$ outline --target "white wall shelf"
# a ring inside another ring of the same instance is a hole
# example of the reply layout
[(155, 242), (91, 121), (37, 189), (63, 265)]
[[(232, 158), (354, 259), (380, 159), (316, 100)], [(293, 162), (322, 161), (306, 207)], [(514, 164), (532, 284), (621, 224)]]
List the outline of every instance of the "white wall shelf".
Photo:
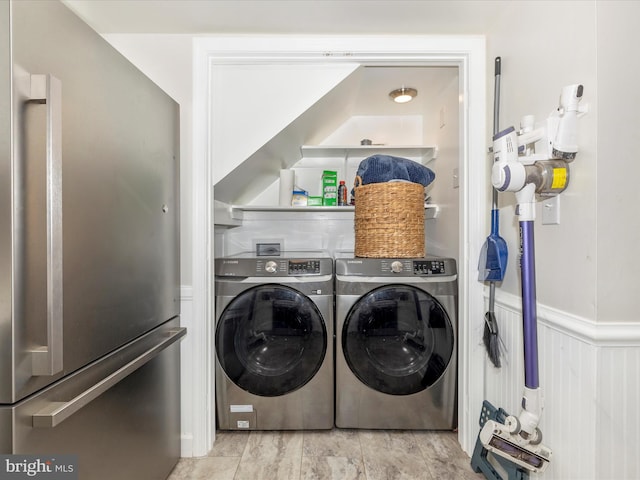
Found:
[(303, 158), (342, 158), (346, 160), (353, 157), (365, 158), (370, 155), (375, 154), (393, 155), (414, 158), (419, 157), (422, 164), (426, 164), (437, 157), (437, 146), (404, 146), (400, 145), (396, 146), (386, 145), (350, 145), (346, 146), (335, 145), (302, 145), (300, 149)]
[[(230, 215), (233, 220), (243, 220), (243, 212), (262, 212), (266, 213), (273, 212), (309, 212), (307, 213), (319, 212), (340, 214), (349, 212), (353, 213), (355, 210), (355, 206), (272, 206), (250, 205), (234, 205), (230, 207)], [(425, 219), (434, 219), (438, 216), (440, 209), (437, 204), (425, 204)]]
[[(437, 146), (417, 146), (357, 145), (332, 146), (320, 145), (302, 145), (300, 149), (303, 158), (314, 158), (318, 159), (333, 158), (342, 159), (346, 164), (351, 158), (362, 159), (375, 153), (380, 154), (400, 156), (413, 159), (419, 159), (423, 165), (437, 157)], [(288, 206), (266, 205), (229, 205), (222, 202), (216, 202), (216, 225), (230, 227), (238, 226), (242, 224), (245, 212), (252, 212), (266, 215), (285, 212), (323, 213), (330, 216), (334, 214), (341, 217), (344, 213), (353, 215), (355, 206)], [(425, 219), (434, 219), (438, 217), (440, 209), (437, 204), (425, 204)]]

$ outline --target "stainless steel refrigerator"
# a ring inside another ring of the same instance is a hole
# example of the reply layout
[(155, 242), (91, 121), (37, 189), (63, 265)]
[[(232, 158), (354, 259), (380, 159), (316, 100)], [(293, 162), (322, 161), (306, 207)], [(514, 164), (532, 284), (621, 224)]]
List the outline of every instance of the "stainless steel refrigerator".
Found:
[(161, 479), (167, 476), (180, 456), (180, 384), (179, 342), (186, 332), (179, 322), (179, 134), (178, 105), (59, 1), (0, 1), (0, 454), (77, 454), (79, 479)]

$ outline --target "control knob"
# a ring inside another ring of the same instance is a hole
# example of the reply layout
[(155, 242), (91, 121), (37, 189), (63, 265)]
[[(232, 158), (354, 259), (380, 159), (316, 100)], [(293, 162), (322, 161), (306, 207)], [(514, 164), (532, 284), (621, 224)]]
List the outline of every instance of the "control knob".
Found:
[(391, 269), (393, 273), (398, 273), (402, 272), (403, 268), (403, 265), (401, 261), (393, 261), (391, 264)]
[(271, 261), (266, 262), (265, 266), (265, 270), (269, 273), (275, 273), (277, 270), (277, 262), (271, 260)]

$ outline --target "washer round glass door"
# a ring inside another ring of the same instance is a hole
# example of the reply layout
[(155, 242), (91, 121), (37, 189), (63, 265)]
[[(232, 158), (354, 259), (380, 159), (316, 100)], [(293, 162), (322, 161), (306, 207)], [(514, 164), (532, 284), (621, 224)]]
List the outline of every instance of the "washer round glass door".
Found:
[(321, 313), (311, 299), (293, 288), (282, 285), (267, 284), (255, 287), (243, 292), (231, 301), (223, 312), (218, 322), (216, 332), (216, 348), (217, 356), (223, 370), (234, 383), (248, 392), (262, 396), (277, 396), (286, 394), (300, 388), (313, 378), (323, 362), (327, 346), (327, 333)]
[(420, 289), (407, 285), (389, 285), (375, 289), (360, 298), (351, 308), (344, 322), (342, 333), (342, 346), (345, 359), (351, 370), (361, 382), (380, 392), (396, 395), (407, 395), (419, 392), (434, 384), (444, 373), (454, 353), (454, 328), (446, 311), (434, 297)]

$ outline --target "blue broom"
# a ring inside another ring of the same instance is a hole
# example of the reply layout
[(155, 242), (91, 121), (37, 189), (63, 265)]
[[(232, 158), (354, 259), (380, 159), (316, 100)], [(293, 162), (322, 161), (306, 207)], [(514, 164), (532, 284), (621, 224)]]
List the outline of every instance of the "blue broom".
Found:
[[(496, 368), (501, 368), (501, 340), (499, 336), (498, 325), (494, 314), (495, 294), (495, 283), (504, 279), (508, 258), (508, 251), (506, 242), (499, 234), (498, 191), (492, 187), (491, 231), (482, 247), (478, 268), (480, 281), (488, 281), (490, 289), (489, 296), (489, 307), (485, 315), (485, 322), (483, 340), (489, 357)], [(495, 63), (494, 112), (494, 137), (499, 131), (499, 110), (501, 63), (501, 58), (496, 56)]]

